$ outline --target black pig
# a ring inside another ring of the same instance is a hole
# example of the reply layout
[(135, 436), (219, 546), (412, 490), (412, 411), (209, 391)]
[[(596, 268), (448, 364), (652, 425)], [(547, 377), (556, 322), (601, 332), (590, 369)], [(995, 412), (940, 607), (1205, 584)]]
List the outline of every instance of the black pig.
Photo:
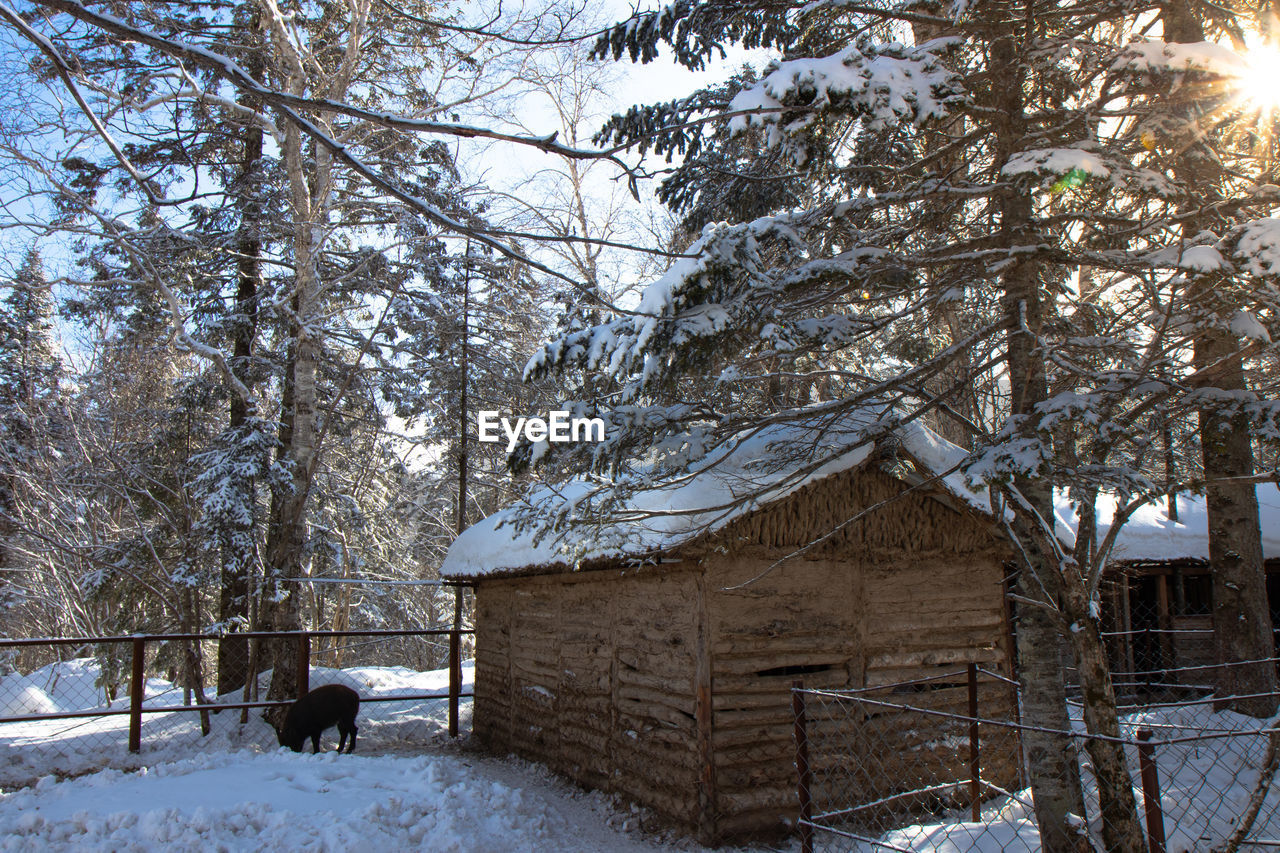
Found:
[(350, 735), (350, 741), (346, 750), (349, 754), (354, 748), (357, 730), (355, 723), (360, 701), (358, 693), (345, 685), (329, 684), (315, 688), (293, 703), (286, 715), (283, 726), (276, 729), (279, 744), (290, 748), (295, 752), (300, 752), (306, 738), (310, 737), (313, 747), (313, 754), (319, 752), (319, 738), (323, 731), (336, 724), (340, 735), (338, 750), (340, 754)]

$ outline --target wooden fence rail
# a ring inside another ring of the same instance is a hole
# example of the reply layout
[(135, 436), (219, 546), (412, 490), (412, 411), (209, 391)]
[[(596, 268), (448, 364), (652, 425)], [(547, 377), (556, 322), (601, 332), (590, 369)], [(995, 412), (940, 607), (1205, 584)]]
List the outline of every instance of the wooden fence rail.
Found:
[(362, 697), (362, 703), (421, 701), (433, 699), (447, 699), (449, 703), (449, 733), (452, 738), (458, 735), (459, 704), (461, 699), (473, 697), (472, 693), (462, 691), (461, 649), (463, 635), (474, 635), (474, 630), (461, 628), (460, 618), (451, 628), (411, 630), (388, 629), (339, 631), (266, 631), (235, 633), (144, 634), (92, 637), (61, 637), (0, 639), (0, 649), (113, 644), (130, 643), (129, 709), (102, 708), (80, 711), (2, 716), (0, 722), (25, 722), (129, 715), (128, 750), (134, 753), (141, 751), (143, 714), (191, 711), (207, 714), (212, 711), (237, 710), (278, 707), (291, 704), (292, 700), (262, 701), (227, 703), (203, 703), (149, 707), (145, 706), (145, 658), (148, 644), (170, 642), (217, 641), (229, 636), (251, 640), (292, 638), (296, 641), (298, 674), (297, 697), (301, 698), (308, 692), (313, 638), (394, 638), (439, 636), (449, 638), (449, 692), (375, 697)]

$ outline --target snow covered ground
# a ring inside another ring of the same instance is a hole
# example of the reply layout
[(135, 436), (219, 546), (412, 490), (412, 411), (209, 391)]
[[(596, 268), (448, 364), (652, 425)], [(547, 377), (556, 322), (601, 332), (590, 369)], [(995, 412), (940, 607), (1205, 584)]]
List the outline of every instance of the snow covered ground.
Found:
[[(31, 784), (45, 775), (72, 776), (103, 768), (127, 769), (233, 749), (274, 750), (278, 745), (273, 731), (254, 710), (242, 728), (239, 710), (210, 714), (211, 734), (201, 737), (199, 714), (187, 710), (144, 714), (141, 753), (135, 756), (127, 752), (128, 716), (124, 714), (99, 718), (46, 720), (0, 724), (0, 750), (9, 760), (0, 764), (0, 787), (9, 788)], [(447, 700), (372, 702), (367, 700), (412, 695), (448, 693), (448, 670), (418, 672), (400, 667), (354, 667), (341, 670), (312, 667), (309, 681), (313, 687), (338, 681), (356, 688), (363, 700), (358, 721), (360, 751), (398, 751), (440, 741), (446, 732)], [(0, 680), (0, 716), (98, 709), (120, 710), (128, 707), (127, 696), (109, 704), (98, 686), (99, 668), (94, 658), (84, 658), (45, 666), (28, 675), (12, 674)], [(167, 681), (150, 677), (147, 681), (144, 707), (175, 707), (182, 703), (182, 692)], [(463, 666), (464, 692), (471, 692), (474, 668), (468, 662)], [(334, 748), (337, 731), (329, 731), (321, 747)], [(469, 728), (470, 702), (460, 709), (464, 728)], [(240, 695), (222, 697), (227, 702), (241, 701)]]
[[(127, 753), (127, 716), (0, 724), (0, 852), (36, 850), (141, 851), (199, 850), (444, 851), (690, 851), (703, 849), (687, 839), (652, 834), (648, 815), (597, 793), (584, 792), (532, 763), (485, 756), (445, 737), (446, 700), (414, 700), (388, 703), (362, 702), (357, 754), (337, 756), (335, 731), (326, 734), (320, 756), (278, 749), (273, 732), (255, 712), (241, 728), (237, 711), (212, 715), (212, 734), (201, 737), (196, 714), (173, 711), (147, 716), (142, 753)], [(1265, 746), (1262, 735), (1158, 745), (1156, 752), (1170, 853), (1206, 849), (1229, 833), (1252, 789)], [(1040, 849), (1028, 790), (987, 804), (983, 823), (924, 823), (887, 832), (874, 849), (990, 853)], [(86, 658), (0, 679), (0, 713), (40, 713), (107, 705), (96, 686), (97, 664)], [(1126, 733), (1150, 727), (1159, 741), (1217, 733), (1257, 731), (1259, 721), (1201, 704), (1142, 711), (1125, 718)], [(447, 671), (419, 673), (401, 668), (361, 667), (340, 670), (312, 669), (311, 684), (341, 682), (355, 685), (365, 698), (446, 691)], [(1280, 790), (1275, 789), (1263, 809), (1255, 836), (1280, 836)], [(162, 680), (148, 682), (148, 704), (177, 704), (182, 695)], [(470, 688), (474, 669), (466, 664), (463, 683)], [(464, 728), (469, 729), (470, 703), (462, 707)]]
[[(1168, 853), (1190, 853), (1212, 849), (1234, 832), (1236, 819), (1244, 813), (1260, 772), (1266, 748), (1266, 736), (1252, 733), (1280, 725), (1280, 714), (1266, 722), (1228, 711), (1215, 712), (1208, 703), (1162, 707), (1133, 712), (1122, 719), (1122, 735), (1133, 740), (1141, 728), (1152, 730)], [(967, 822), (967, 812), (951, 821), (911, 825), (883, 834), (875, 844), (856, 845), (838, 838), (830, 849), (866, 851), (930, 851), (934, 853), (1038, 853), (1040, 846), (1030, 789), (989, 802), (983, 809), (983, 823)], [(1248, 838), (1280, 839), (1280, 779), (1276, 780)], [(1095, 838), (1101, 834), (1095, 795), (1086, 799)], [(1139, 782), (1137, 748), (1125, 750), (1135, 783)], [(1139, 813), (1145, 822), (1145, 807), (1140, 784), (1134, 790)], [(1083, 780), (1088, 791), (1095, 788), (1086, 762)], [(823, 834), (819, 833), (819, 849), (825, 849)]]
[[(319, 756), (277, 748), (273, 731), (253, 712), (242, 730), (237, 711), (212, 715), (213, 733), (201, 738), (196, 713), (170, 712), (147, 716), (142, 750), (136, 757), (127, 752), (127, 717), (0, 724), (0, 776), (0, 851), (72, 850), (79, 851), (400, 851), (690, 851), (703, 849), (687, 840), (640, 830), (647, 816), (602, 794), (585, 792), (526, 762), (484, 756), (445, 738), (446, 700), (361, 704), (357, 754), (337, 755), (335, 731), (326, 732)], [(107, 705), (95, 685), (97, 666), (87, 658), (0, 680), (5, 714), (44, 713)], [(400, 668), (360, 667), (337, 671), (312, 668), (311, 685), (335, 682), (354, 684), (365, 698), (446, 691), (447, 670), (420, 673)], [(165, 681), (148, 682), (148, 705), (176, 704), (182, 696)], [(474, 668), (465, 664), (464, 685), (469, 692)], [(464, 729), (469, 729), (470, 701), (462, 707)]]
[(412, 757), (293, 753), (284, 750), (264, 753), (244, 749), (153, 763), (136, 772), (107, 770), (59, 783), (49, 776), (34, 787), (0, 795), (0, 851), (55, 850), (96, 851), (250, 850), (365, 851), (619, 851), (701, 850), (687, 841), (664, 841), (637, 831), (638, 816), (614, 808), (603, 795), (580, 792), (527, 764), (457, 754), (435, 754)]

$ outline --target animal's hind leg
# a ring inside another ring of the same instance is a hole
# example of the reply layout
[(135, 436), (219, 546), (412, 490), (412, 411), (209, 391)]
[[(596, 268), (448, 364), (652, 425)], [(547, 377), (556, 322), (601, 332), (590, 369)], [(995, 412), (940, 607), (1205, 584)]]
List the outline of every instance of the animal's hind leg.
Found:
[(319, 744), (320, 734), (315, 734), (311, 736), (311, 740), (313, 745), (313, 754), (317, 754), (319, 751)]
[(357, 727), (352, 723), (347, 729), (340, 729), (341, 739), (339, 746), (339, 751), (342, 752), (342, 742), (347, 740), (348, 734), (350, 737), (346, 751), (349, 755), (354, 749), (356, 739)]

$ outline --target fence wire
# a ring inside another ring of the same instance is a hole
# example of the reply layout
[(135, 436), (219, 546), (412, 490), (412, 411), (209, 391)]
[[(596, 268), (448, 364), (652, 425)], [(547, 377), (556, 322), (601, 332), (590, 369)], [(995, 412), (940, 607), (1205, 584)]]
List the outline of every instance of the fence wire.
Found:
[[(73, 776), (105, 767), (131, 768), (161, 757), (177, 759), (212, 748), (277, 749), (275, 733), (263, 715), (265, 709), (293, 700), (267, 701), (271, 674), (267, 642), (281, 643), (297, 662), (306, 661), (307, 687), (341, 682), (360, 694), (359, 751), (411, 749), (439, 738), (449, 729), (451, 707), (470, 695), (470, 667), (459, 667), (456, 678), (450, 676), (451, 631), (300, 632), (293, 634), (234, 634), (230, 652), (216, 635), (156, 635), (144, 637), (0, 640), (0, 749), (8, 760), (0, 764), (0, 789), (31, 784), (46, 776)], [(335, 730), (322, 737), (322, 749), (336, 747)], [(458, 631), (458, 661), (470, 632)]]
[[(1037, 851), (1041, 848), (1022, 737), (1031, 728), (1019, 722), (1017, 686), (1001, 676), (973, 667), (933, 678), (860, 690), (794, 689), (803, 849), (851, 851)], [(1092, 736), (1085, 734), (1080, 701), (1070, 703), (1071, 731), (1061, 732), (1063, 746), (1078, 764), (1084, 808), (1073, 825), (1089, 849), (1109, 853), (1280, 849), (1280, 780), (1274, 779), (1280, 744), (1280, 715), (1262, 719), (1237, 712), (1189, 684), (1197, 672), (1163, 668), (1156, 672), (1132, 672), (1142, 685), (1175, 685), (1130, 695), (1121, 709), (1120, 738), (1127, 765), (1143, 842), (1138, 846), (1107, 845), (1098, 787), (1087, 749)], [(1280, 702), (1280, 694), (1267, 694), (1272, 709)]]

